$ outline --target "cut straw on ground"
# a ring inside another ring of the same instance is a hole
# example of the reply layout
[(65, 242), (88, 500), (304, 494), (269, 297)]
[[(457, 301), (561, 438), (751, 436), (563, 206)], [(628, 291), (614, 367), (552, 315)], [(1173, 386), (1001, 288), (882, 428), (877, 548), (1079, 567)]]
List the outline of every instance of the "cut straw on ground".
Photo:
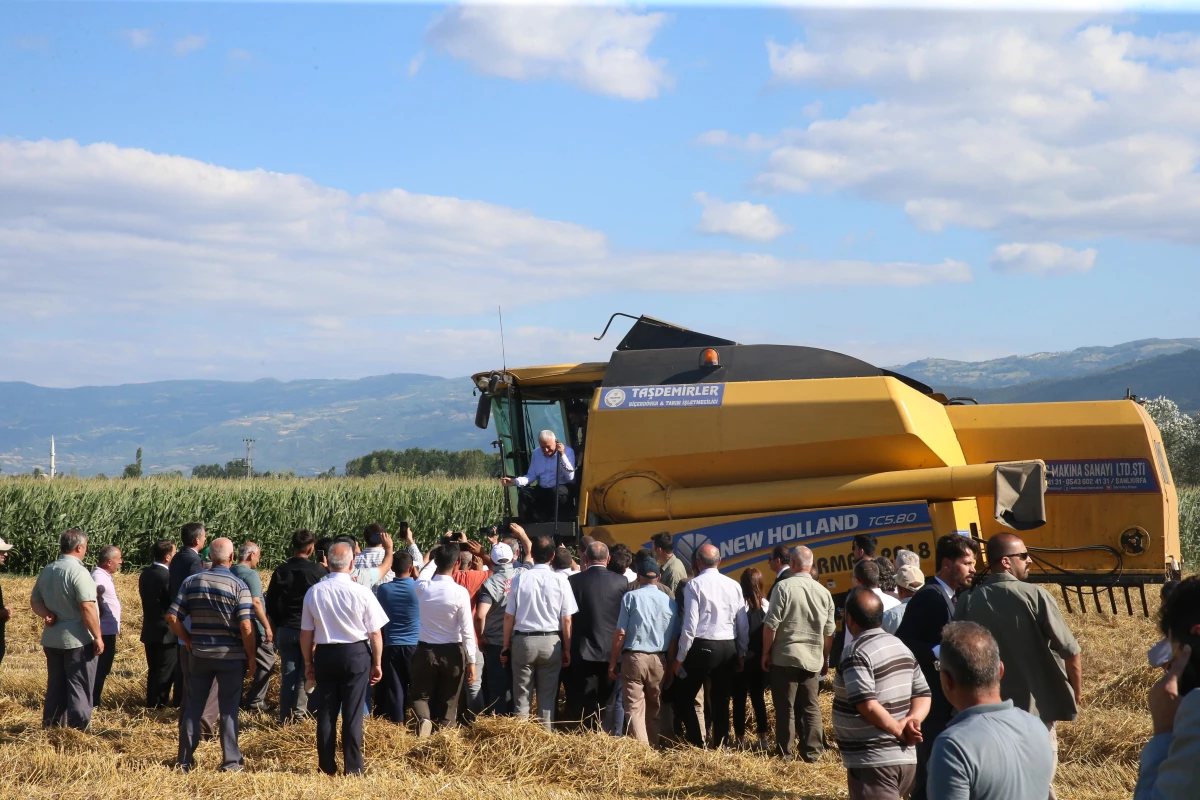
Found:
[[(637, 797), (650, 798), (845, 798), (847, 780), (834, 747), (817, 764), (789, 763), (757, 753), (680, 748), (656, 753), (629, 739), (615, 739), (598, 733), (547, 734), (534, 724), (492, 718), (424, 740), (389, 722), (367, 719), (365, 726), (366, 775), (360, 778), (326, 777), (316, 770), (315, 727), (311, 721), (280, 729), (271, 717), (242, 712), (240, 740), (247, 768), (239, 774), (219, 774), (220, 750), (216, 741), (202, 744), (196, 756), (197, 768), (186, 775), (172, 769), (178, 744), (175, 712), (142, 709), (146, 671), (142, 647), (138, 641), (140, 617), (136, 575), (122, 575), (117, 582), (125, 619), (114, 670), (89, 733), (40, 728), (46, 666), (38, 642), (40, 623), (27, 608), (33, 579), (2, 577), (5, 601), (16, 610), (8, 629), (8, 653), (0, 670), (0, 798), (222, 798), (288, 800), (315, 798), (411, 797), (474, 800)], [(1066, 617), (1082, 644), (1085, 680), (1084, 703), (1078, 722), (1059, 724), (1061, 763), (1055, 788), (1062, 800), (1115, 800), (1132, 796), (1139, 750), (1151, 734), (1145, 694), (1157, 675), (1146, 664), (1145, 650), (1157, 639), (1152, 620), (1089, 614)], [(826, 691), (821, 698), (829, 738), (829, 696)], [(270, 700), (274, 705), (279, 680), (276, 674)]]

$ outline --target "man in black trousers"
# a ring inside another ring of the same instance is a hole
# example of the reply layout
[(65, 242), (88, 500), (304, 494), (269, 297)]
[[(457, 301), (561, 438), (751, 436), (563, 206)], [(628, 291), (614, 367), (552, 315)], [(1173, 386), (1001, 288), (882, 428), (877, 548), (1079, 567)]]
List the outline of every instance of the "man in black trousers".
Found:
[(330, 576), (310, 587), (303, 600), (300, 647), (305, 664), (305, 678), (315, 681), (318, 762), (321, 772), (336, 775), (337, 718), (342, 715), (342, 749), (345, 774), (360, 774), (363, 769), (362, 746), (363, 712), (369, 686), (377, 684), (382, 678), (382, 629), (390, 620), (370, 589), (353, 581), (350, 576), (354, 558), (352, 546), (337, 542), (327, 552)]
[[(190, 522), (182, 526), (181, 535), (183, 546), (176, 554), (169, 566), (169, 591), (172, 603), (178, 597), (179, 589), (187, 578), (203, 571), (203, 562), (199, 553), (207, 541), (207, 533), (203, 523)], [(180, 709), (186, 708), (191, 682), (191, 652), (180, 642), (177, 646), (178, 665), (175, 672), (175, 697)], [(217, 687), (214, 683), (201, 718), (201, 736), (206, 739), (215, 737), (219, 710)]]
[(917, 747), (918, 762), (915, 786), (911, 800), (924, 800), (926, 796), (926, 768), (935, 740), (945, 728), (954, 713), (953, 707), (943, 693), (933, 651), (941, 642), (942, 629), (952, 621), (957, 593), (970, 586), (975, 573), (976, 547), (971, 538), (951, 533), (938, 539), (935, 550), (938, 572), (909, 601), (896, 635), (915, 656), (931, 691), (931, 710), (921, 725), (922, 740)]
[(567, 684), (566, 718), (573, 722), (581, 720), (586, 729), (595, 729), (603, 715), (603, 705), (610, 697), (613, 682), (609, 675), (609, 665), (613, 637), (623, 598), (630, 585), (624, 575), (608, 570), (610, 554), (606, 544), (597, 541), (588, 545), (583, 554), (583, 570), (568, 579), (579, 610), (573, 617), (571, 667)]
[(176, 645), (177, 641), (165, 620), (165, 616), (174, 598), (169, 591), (169, 565), (175, 554), (175, 543), (169, 540), (160, 540), (151, 547), (152, 564), (144, 569), (139, 576), (139, 594), (141, 599), (143, 616), (140, 640), (144, 645), (148, 669), (146, 708), (162, 708), (169, 705), (174, 676), (178, 661)]

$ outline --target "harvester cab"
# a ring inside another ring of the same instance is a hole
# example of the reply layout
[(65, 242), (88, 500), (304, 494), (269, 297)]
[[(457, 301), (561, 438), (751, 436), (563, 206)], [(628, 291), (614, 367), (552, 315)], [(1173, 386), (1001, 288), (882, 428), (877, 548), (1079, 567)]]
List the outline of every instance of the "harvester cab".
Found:
[[(902, 547), (917, 553), (927, 576), (937, 571), (933, 545), (941, 535), (956, 534), (982, 540), (1003, 528), (1020, 529), (1036, 559), (1031, 579), (1060, 585), (1071, 609), (1106, 592), (1111, 610), (1119, 610), (1113, 590), (1128, 589), (1161, 582), (1179, 565), (1176, 499), (1159, 433), (1142, 408), (1132, 401), (985, 406), (957, 404), (917, 381), (842, 354), (809, 347), (741, 344), (640, 316), (607, 361), (503, 370), (473, 376), (481, 396), (476, 422), (483, 429), (494, 423), (505, 476), (525, 475), (542, 429), (574, 447), (578, 466), (564, 519), (533, 521), (528, 530), (569, 540), (582, 533), (638, 550), (657, 532), (669, 532), (684, 562), (705, 542), (720, 548), (722, 571), (736, 575), (755, 565), (772, 581), (764, 563), (777, 545), (805, 545), (814, 551), (819, 579), (838, 596), (851, 588), (851, 542), (858, 533), (876, 536), (882, 556)], [(512, 487), (504, 497), (508, 516), (530, 522)]]

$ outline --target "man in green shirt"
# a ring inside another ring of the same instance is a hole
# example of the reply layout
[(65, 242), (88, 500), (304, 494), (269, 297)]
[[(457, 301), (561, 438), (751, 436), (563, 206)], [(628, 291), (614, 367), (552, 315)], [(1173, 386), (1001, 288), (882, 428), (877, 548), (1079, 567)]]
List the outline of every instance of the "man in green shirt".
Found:
[(87, 550), (88, 537), (80, 529), (70, 529), (60, 536), (60, 557), (42, 570), (32, 591), (30, 608), (42, 618), (45, 626), (41, 641), (47, 661), (48, 676), (43, 715), (43, 727), (67, 726), (84, 731), (90, 723), (97, 657), (103, 653), (104, 645), (100, 629), (96, 585), (83, 563)]
[[(957, 600), (954, 620), (975, 622), (988, 630), (996, 640), (1005, 669), (1000, 685), (1001, 697), (1040, 719), (1048, 729), (1055, 769), (1058, 749), (1055, 722), (1075, 720), (1081, 693), (1081, 650), (1053, 598), (1041, 587), (1027, 582), (1031, 557), (1024, 542), (1014, 534), (998, 533), (987, 542), (987, 558), (991, 575), (981, 584)], [(1056, 794), (1051, 786), (1051, 800)]]
[(256, 655), (253, 675), (250, 688), (243, 701), (241, 708), (265, 713), (269, 680), (277, 659), (272, 628), (265, 611), (262, 586), (257, 567), (261, 557), (260, 547), (252, 541), (247, 541), (238, 550), (238, 562), (230, 570), (234, 576), (242, 580), (250, 591), (255, 619)]
[(831, 593), (812, 577), (813, 553), (808, 547), (796, 546), (790, 551), (790, 578), (778, 582), (764, 623), (762, 667), (765, 672), (769, 672), (776, 719), (776, 745), (781, 756), (791, 759), (797, 734), (801, 742), (798, 757), (809, 763), (816, 761), (824, 750), (823, 725), (818, 699), (819, 680), (825, 675), (835, 627), (834, 618), (835, 608)]
[(660, 532), (651, 538), (655, 556), (661, 568), (659, 584), (667, 589), (673, 597), (680, 584), (688, 578), (688, 571), (683, 561), (674, 555), (674, 537), (668, 532)]

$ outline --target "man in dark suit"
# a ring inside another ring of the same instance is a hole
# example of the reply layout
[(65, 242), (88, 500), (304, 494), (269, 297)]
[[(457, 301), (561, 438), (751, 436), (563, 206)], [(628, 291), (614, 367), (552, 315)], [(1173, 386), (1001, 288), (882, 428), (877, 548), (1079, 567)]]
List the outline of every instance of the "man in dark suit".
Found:
[(610, 557), (608, 546), (601, 542), (592, 542), (583, 553), (584, 569), (568, 579), (579, 610), (572, 618), (571, 671), (567, 686), (567, 720), (582, 720), (585, 727), (595, 729), (603, 715), (603, 706), (609, 699), (613, 683), (608, 674), (612, 643), (623, 597), (630, 585), (627, 577), (607, 569)]
[(168, 706), (177, 663), (176, 638), (165, 621), (165, 615), (174, 598), (169, 591), (169, 565), (175, 554), (175, 543), (170, 540), (160, 540), (151, 547), (152, 564), (141, 571), (139, 578), (139, 594), (141, 599), (143, 619), (140, 640), (144, 645), (148, 669), (146, 708), (160, 708)]
[[(206, 543), (207, 534), (204, 525), (198, 522), (190, 522), (182, 526), (181, 535), (183, 546), (176, 554), (169, 565), (169, 591), (172, 603), (178, 596), (180, 587), (186, 579), (203, 571), (203, 562), (199, 553)], [(191, 670), (190, 651), (180, 642), (177, 646), (178, 667), (175, 673), (176, 699), (182, 712), (186, 705), (191, 682), (190, 678)], [(201, 717), (201, 736), (206, 739), (214, 736), (219, 713), (217, 686), (214, 682)]]
[(895, 635), (913, 652), (931, 691), (932, 708), (921, 725), (923, 740), (918, 746), (918, 764), (915, 787), (911, 800), (923, 800), (926, 796), (926, 766), (936, 738), (945, 728), (954, 712), (953, 707), (943, 693), (932, 649), (941, 643), (942, 629), (952, 620), (957, 593), (969, 587), (974, 577), (977, 555), (975, 543), (968, 537), (952, 534), (941, 537), (936, 544), (935, 554), (938, 571), (908, 602), (903, 620)]
[(785, 580), (792, 576), (790, 565), (790, 547), (784, 544), (779, 544), (773, 550), (771, 555), (768, 559), (768, 567), (774, 572), (776, 576), (768, 595), (769, 600), (774, 598), (776, 592), (775, 587)]

